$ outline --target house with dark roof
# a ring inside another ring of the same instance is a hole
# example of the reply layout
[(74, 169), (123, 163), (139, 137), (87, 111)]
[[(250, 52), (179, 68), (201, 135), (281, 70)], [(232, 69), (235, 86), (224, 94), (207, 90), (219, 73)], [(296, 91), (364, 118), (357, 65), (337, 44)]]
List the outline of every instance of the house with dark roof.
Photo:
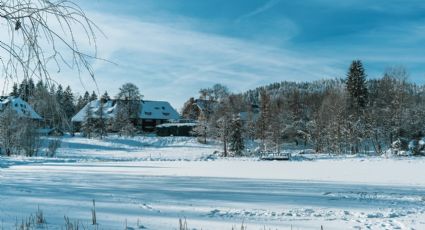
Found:
[[(150, 132), (155, 131), (157, 125), (163, 124), (170, 121), (174, 120), (178, 120), (180, 117), (179, 113), (171, 106), (169, 102), (163, 101), (156, 101), (142, 100), (140, 103), (140, 110), (138, 114), (138, 118), (134, 122), (137, 127), (146, 132)], [(71, 120), (74, 126), (78, 128), (86, 119), (100, 119), (99, 118), (101, 114), (105, 120), (111, 120), (115, 118), (117, 111), (118, 100), (109, 100), (107, 101), (95, 100), (90, 102), (77, 113)], [(89, 118), (86, 115), (90, 114)], [(103, 111), (99, 110), (103, 109)]]

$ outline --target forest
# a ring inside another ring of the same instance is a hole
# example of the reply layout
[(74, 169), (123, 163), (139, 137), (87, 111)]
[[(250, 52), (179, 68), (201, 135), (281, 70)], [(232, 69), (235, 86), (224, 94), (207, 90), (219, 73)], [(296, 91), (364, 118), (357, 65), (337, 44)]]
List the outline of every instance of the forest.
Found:
[[(357, 60), (352, 62), (345, 78), (321, 80), (312, 82), (286, 82), (276, 83), (237, 94), (232, 94), (227, 87), (218, 84), (211, 88), (200, 90), (200, 99), (216, 101), (212, 109), (200, 117), (198, 125), (194, 131), (204, 142), (209, 138), (220, 140), (223, 144), (223, 151), (226, 156), (229, 149), (232, 154), (241, 156), (244, 152), (246, 140), (257, 140), (261, 151), (279, 153), (286, 143), (294, 143), (301, 147), (310, 147), (319, 153), (354, 154), (362, 153), (369, 154), (382, 154), (389, 150), (397, 154), (403, 154), (407, 149), (412, 154), (422, 154), (424, 144), (422, 140), (425, 123), (425, 87), (408, 81), (408, 71), (402, 67), (396, 67), (388, 68), (380, 78), (368, 78), (365, 70), (361, 61)], [(183, 116), (191, 119), (190, 100), (183, 107)], [(244, 112), (245, 118), (240, 118)]]
[[(182, 118), (194, 120), (197, 124), (192, 133), (202, 144), (212, 139), (223, 144), (223, 157), (262, 153), (280, 153), (288, 143), (305, 149), (310, 148), (319, 153), (352, 154), (382, 154), (390, 150), (397, 154), (403, 154), (407, 151), (412, 154), (421, 154), (425, 147), (425, 143), (422, 139), (425, 125), (425, 86), (409, 82), (407, 70), (402, 67), (388, 68), (381, 78), (368, 78), (361, 60), (352, 61), (345, 78), (320, 80), (312, 82), (279, 82), (234, 95), (225, 85), (217, 84), (212, 87), (200, 90), (199, 100), (208, 105), (201, 114), (194, 115), (193, 99), (184, 104), (181, 112)], [(10, 155), (13, 149), (19, 149), (19, 154), (34, 155), (37, 148), (37, 127), (52, 128), (73, 134), (75, 130), (70, 119), (88, 103), (99, 98), (101, 103), (112, 99), (106, 91), (100, 98), (95, 92), (86, 92), (81, 96), (76, 96), (69, 86), (47, 84), (40, 80), (36, 83), (31, 79), (25, 79), (19, 84), (14, 84), (10, 96), (19, 97), (28, 102), (43, 119), (42, 124), (24, 121), (6, 112), (2, 112), (0, 142), (3, 149), (9, 149), (6, 154)], [(123, 101), (119, 114), (114, 120), (108, 121), (100, 115), (100, 119), (86, 119), (81, 128), (82, 136), (103, 138), (112, 129), (124, 136), (134, 136), (137, 132), (132, 121), (136, 112), (125, 113), (130, 110), (138, 111), (139, 107), (130, 101), (139, 101), (142, 97), (138, 88), (132, 82), (122, 86), (119, 93), (115, 98)], [(254, 152), (245, 150), (248, 143), (255, 143), (258, 147)], [(125, 98), (126, 94), (134, 95), (130, 98)]]

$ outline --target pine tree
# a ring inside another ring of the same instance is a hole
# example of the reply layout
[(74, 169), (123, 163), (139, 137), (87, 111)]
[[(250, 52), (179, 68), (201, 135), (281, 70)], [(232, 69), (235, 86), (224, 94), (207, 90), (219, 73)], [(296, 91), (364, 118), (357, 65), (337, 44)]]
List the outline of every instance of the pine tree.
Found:
[(11, 91), (10, 96), (17, 97), (19, 96), (19, 92), (17, 83), (15, 83), (13, 84), (12, 93)]
[(35, 86), (34, 82), (32, 78), (29, 78), (28, 83), (28, 99), (27, 103), (34, 95), (35, 91)]
[(85, 102), (82, 96), (80, 95), (77, 100), (75, 107), (75, 111), (77, 111), (77, 112), (81, 110), (85, 105)]
[(365, 119), (365, 111), (368, 101), (368, 91), (366, 83), (366, 75), (362, 64), (360, 60), (354, 60), (351, 65), (348, 72), (346, 85), (349, 98), (349, 110), (351, 113), (347, 119), (349, 122), (348, 134), (348, 139), (350, 143), (351, 152), (354, 154), (359, 152), (361, 142), (365, 137), (366, 132), (365, 127), (366, 122)]
[(88, 91), (86, 91), (83, 97), (83, 104), (85, 105), (89, 103), (90, 101), (90, 95)]
[(346, 81), (347, 88), (350, 98), (350, 106), (356, 110), (365, 108), (367, 104), (368, 100), (368, 92), (366, 82), (366, 75), (363, 66), (362, 62), (360, 60), (356, 60), (352, 62), (347, 75), (347, 83)]
[(101, 101), (104, 103), (110, 100), (111, 100), (110, 96), (109, 96), (107, 91), (105, 91), (105, 92), (101, 97)]
[(61, 84), (59, 84), (56, 92), (56, 100), (59, 104), (60, 103), (63, 101), (64, 93), (63, 88)]
[(74, 98), (74, 96), (70, 87), (68, 85), (63, 94), (63, 96), (62, 100), (60, 103), (64, 111), (67, 118), (70, 120), (75, 113)]
[(242, 121), (241, 121), (239, 116), (237, 116), (232, 119), (230, 127), (230, 136), (229, 140), (230, 150), (234, 152), (236, 156), (237, 155), (242, 155), (242, 151), (244, 150), (245, 146), (244, 146)]
[(98, 99), (98, 97), (96, 93), (94, 92), (96, 91), (93, 91), (90, 97), (90, 101), (93, 101)]
[(30, 88), (28, 82), (27, 78), (26, 80), (25, 78), (21, 83), (19, 87), (19, 96), (20, 96), (22, 100), (27, 101), (29, 100), (31, 92), (30, 93)]
[[(56, 94), (56, 85), (54, 84), (53, 83), (50, 87), (50, 91), (49, 92), (51, 96), (55, 96)], [(46, 88), (48, 86), (47, 82), (46, 84)]]

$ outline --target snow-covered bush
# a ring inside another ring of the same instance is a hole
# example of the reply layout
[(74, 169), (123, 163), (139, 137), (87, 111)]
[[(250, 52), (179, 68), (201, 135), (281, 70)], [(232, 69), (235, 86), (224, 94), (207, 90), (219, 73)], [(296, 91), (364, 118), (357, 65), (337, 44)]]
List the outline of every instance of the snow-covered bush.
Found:
[(408, 148), (409, 152), (413, 155), (425, 155), (425, 137), (418, 140), (411, 140), (409, 143)]
[(410, 144), (409, 144), (407, 140), (399, 138), (391, 144), (391, 148), (387, 150), (386, 155), (390, 155), (405, 156), (410, 155), (410, 153), (408, 150)]

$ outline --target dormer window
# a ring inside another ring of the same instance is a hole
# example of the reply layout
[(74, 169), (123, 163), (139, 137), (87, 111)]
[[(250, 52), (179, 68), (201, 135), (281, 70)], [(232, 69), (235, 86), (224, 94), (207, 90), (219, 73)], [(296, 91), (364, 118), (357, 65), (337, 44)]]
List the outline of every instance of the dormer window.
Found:
[(145, 115), (152, 115), (152, 112), (145, 112)]
[(169, 116), (171, 114), (169, 113), (163, 112), (164, 117), (165, 116)]

